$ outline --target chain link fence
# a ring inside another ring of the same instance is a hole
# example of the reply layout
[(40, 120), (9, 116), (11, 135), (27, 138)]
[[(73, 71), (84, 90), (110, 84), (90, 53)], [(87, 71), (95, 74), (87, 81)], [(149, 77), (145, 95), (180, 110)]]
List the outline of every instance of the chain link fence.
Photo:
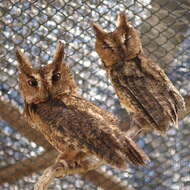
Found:
[[(96, 21), (108, 31), (114, 30), (116, 14), (120, 11), (124, 11), (136, 28), (140, 31), (145, 53), (158, 63), (167, 73), (170, 78), (183, 95), (190, 94), (190, 4), (189, 0), (86, 0), (29, 0), (0, 0), (0, 102), (1, 100), (0, 116), (3, 120), (0, 120), (0, 164), (0, 181), (3, 182), (3, 172), (10, 166), (21, 161), (29, 159), (35, 156), (39, 156), (44, 153), (48, 146), (43, 144), (37, 137), (25, 128), (23, 122), (21, 127), (18, 122), (21, 122), (21, 117), (18, 115), (13, 118), (14, 113), (12, 106), (16, 107), (21, 112), (23, 103), (18, 90), (15, 54), (15, 47), (17, 46), (25, 50), (30, 57), (34, 66), (50, 63), (54, 52), (57, 40), (60, 39), (65, 42), (65, 59), (71, 67), (77, 83), (80, 88), (83, 97), (112, 112), (122, 118), (126, 113), (122, 110), (116, 97), (110, 82), (106, 77), (105, 73), (101, 68), (101, 64), (94, 49), (95, 36), (90, 25), (90, 21)], [(102, 166), (101, 170), (111, 176), (115, 176), (120, 181), (124, 184), (127, 184), (137, 190), (190, 190), (190, 147), (189, 145), (190, 133), (189, 127), (190, 123), (189, 117), (186, 117), (180, 124), (179, 129), (173, 128), (169, 131), (166, 136), (161, 136), (157, 134), (148, 134), (138, 140), (139, 145), (148, 153), (152, 161), (147, 165), (143, 167), (135, 168), (131, 166), (125, 171), (117, 170), (107, 166)], [(78, 175), (76, 175), (54, 180), (50, 188), (57, 190), (63, 189), (74, 190), (94, 190), (100, 189), (87, 180), (85, 180)], [(34, 184), (41, 173), (39, 170), (30, 176), (26, 176), (11, 182), (1, 183), (0, 189), (7, 190), (28, 189), (32, 189)], [(19, 172), (20, 167), (16, 168)]]

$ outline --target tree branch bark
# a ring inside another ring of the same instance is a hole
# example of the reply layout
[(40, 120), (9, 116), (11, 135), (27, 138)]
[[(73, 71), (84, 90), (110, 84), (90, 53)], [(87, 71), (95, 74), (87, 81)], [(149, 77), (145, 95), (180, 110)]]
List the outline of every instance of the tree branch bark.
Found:
[(12, 165), (7, 166), (3, 168), (1, 168), (0, 173), (0, 184), (7, 182), (7, 183), (11, 183), (25, 176), (31, 175), (32, 173), (37, 172), (48, 167), (48, 166), (53, 164), (58, 154), (56, 150), (52, 150), (45, 152), (37, 157), (33, 157), (23, 160), (24, 161), (19, 161)]
[(118, 178), (113, 176), (109, 176), (107, 173), (102, 171), (103, 170), (97, 169), (96, 170), (92, 170), (88, 172), (87, 173), (82, 175), (84, 178), (92, 182), (98, 187), (98, 186), (106, 190), (135, 190), (131, 188), (130, 188), (126, 185), (125, 185), (120, 181), (118, 181)]

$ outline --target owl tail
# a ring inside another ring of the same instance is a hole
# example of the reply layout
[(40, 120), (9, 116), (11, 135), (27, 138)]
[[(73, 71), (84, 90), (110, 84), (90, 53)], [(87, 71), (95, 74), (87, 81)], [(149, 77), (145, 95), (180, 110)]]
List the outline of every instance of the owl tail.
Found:
[(174, 125), (177, 129), (178, 127), (178, 116), (180, 112), (185, 110), (185, 103), (183, 98), (180, 94), (175, 91), (170, 91), (170, 98), (166, 99), (165, 102), (165, 110), (163, 118), (164, 117), (168, 118), (164, 120), (164, 119), (159, 122), (162, 132), (164, 132), (172, 125)]
[[(99, 156), (98, 157), (104, 160), (109, 164), (118, 168), (125, 168), (126, 166), (126, 162), (129, 162), (135, 166), (137, 166), (144, 165), (148, 160), (149, 162), (149, 158), (143, 150), (131, 139), (125, 135), (117, 128), (116, 128), (112, 126), (113, 129), (111, 133), (108, 133), (108, 131), (101, 131), (100, 135), (96, 142), (96, 143), (100, 142), (102, 143), (97, 145), (101, 147), (102, 148), (93, 148), (93, 152), (97, 152), (95, 153)], [(99, 140), (100, 138), (101, 136), (101, 141)]]
[[(117, 138), (117, 142), (119, 146), (118, 145), (116, 150), (113, 144), (113, 147), (107, 148), (109, 147), (104, 147), (104, 151), (103, 155), (102, 152), (98, 152), (99, 157), (101, 157), (108, 163), (117, 168), (125, 168), (126, 166), (126, 162), (128, 162), (135, 166), (145, 165), (146, 161), (149, 161), (149, 158), (144, 151), (135, 144), (131, 139), (127, 138), (125, 138), (124, 141), (120, 141), (119, 143)], [(102, 146), (104, 146), (103, 144)]]
[(122, 144), (123, 144), (123, 148), (122, 152), (125, 156), (128, 161), (132, 164), (136, 166), (143, 165), (147, 162), (145, 161), (150, 161), (150, 160), (148, 156), (135, 142), (131, 139), (127, 137), (123, 137), (126, 138), (122, 140), (124, 140)]
[(124, 160), (127, 161), (136, 166), (145, 165), (143, 164), (147, 163), (145, 162), (150, 160), (148, 156), (146, 154), (132, 139), (125, 135), (120, 131), (115, 129), (114, 131), (114, 135), (115, 139), (119, 146), (119, 150), (118, 150), (122, 155)]
[(170, 109), (172, 114), (173, 112), (174, 117), (172, 118), (174, 118), (174, 122), (173, 122), (177, 128), (178, 126), (178, 116), (180, 112), (185, 111), (186, 107), (184, 98), (182, 97), (178, 91), (174, 89), (173, 91), (170, 91), (171, 101), (172, 99), (173, 104), (170, 104)]

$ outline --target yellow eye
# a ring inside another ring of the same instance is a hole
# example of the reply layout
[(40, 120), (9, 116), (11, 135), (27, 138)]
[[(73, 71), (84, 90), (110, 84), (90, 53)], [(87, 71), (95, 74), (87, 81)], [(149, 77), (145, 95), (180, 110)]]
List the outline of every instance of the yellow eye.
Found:
[(53, 73), (52, 80), (54, 82), (55, 82), (59, 80), (60, 80), (61, 76), (61, 74), (59, 73), (55, 73), (54, 75)]
[(38, 83), (35, 79), (32, 79), (28, 81), (28, 84), (33, 87), (35, 87), (39, 84)]

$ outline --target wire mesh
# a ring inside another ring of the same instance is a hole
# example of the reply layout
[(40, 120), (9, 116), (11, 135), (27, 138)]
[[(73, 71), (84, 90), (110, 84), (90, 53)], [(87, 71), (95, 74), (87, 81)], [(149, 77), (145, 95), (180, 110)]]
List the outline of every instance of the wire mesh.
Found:
[[(39, 1), (33, 0), (29, 1), (23, 0), (0, 0), (0, 96), (2, 101), (5, 101), (12, 105), (16, 105), (18, 109), (22, 109), (23, 104), (18, 89), (16, 63), (14, 50), (16, 45), (25, 50), (30, 57), (34, 66), (50, 63), (58, 39), (65, 41), (65, 59), (71, 67), (77, 83), (80, 88), (83, 97), (94, 102), (98, 105), (116, 114), (120, 117), (126, 114), (121, 108), (110, 82), (106, 77), (105, 73), (101, 68), (101, 64), (94, 50), (94, 45), (95, 37), (90, 24), (91, 21), (96, 21), (109, 31), (113, 30), (115, 26), (115, 19), (117, 11), (124, 11), (136, 28), (140, 31), (145, 53), (149, 56), (164, 68), (170, 78), (183, 95), (189, 94), (190, 89), (190, 85), (189, 81), (190, 77), (190, 56), (189, 52), (190, 48), (190, 2), (187, 0), (119, 0), (59, 0)], [(190, 190), (190, 157), (188, 143), (190, 133), (188, 129), (190, 122), (188, 116), (180, 125), (179, 129), (172, 128), (165, 137), (157, 134), (148, 134), (144, 137), (138, 139), (139, 145), (148, 153), (152, 160), (147, 166), (138, 168), (129, 167), (126, 171), (120, 171), (107, 166), (101, 168), (109, 174), (117, 177), (121, 181), (132, 186), (138, 190)], [(39, 146), (22, 135), (5, 121), (1, 120), (0, 123), (0, 168), (13, 164), (17, 161), (41, 154), (44, 150), (43, 147)], [(88, 181), (84, 181), (79, 175), (65, 177), (64, 179), (56, 179), (49, 189), (71, 189), (75, 190), (82, 189), (99, 189)], [(40, 173), (36, 173), (31, 176), (20, 179), (11, 184), (5, 183), (0, 186), (1, 189), (32, 189)]]

